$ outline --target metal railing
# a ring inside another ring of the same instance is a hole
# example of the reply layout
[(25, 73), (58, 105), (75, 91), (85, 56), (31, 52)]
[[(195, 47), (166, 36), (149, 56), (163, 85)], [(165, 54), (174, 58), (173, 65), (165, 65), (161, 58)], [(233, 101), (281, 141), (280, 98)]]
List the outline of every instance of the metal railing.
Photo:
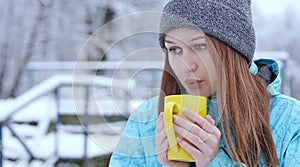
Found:
[[(88, 75), (56, 75), (52, 77), (34, 87), (15, 99), (13, 100), (13, 104), (0, 114), (0, 148), (1, 146), (0, 155), (0, 166), (2, 167), (4, 158), (3, 151), (3, 136), (2, 138), (3, 132), (2, 130), (5, 126), (11, 132), (12, 136), (16, 138), (26, 151), (31, 159), (40, 159), (34, 155), (29, 147), (15, 131), (11, 126), (11, 121), (14, 115), (20, 112), (23, 108), (27, 106), (39, 98), (48, 94), (53, 93), (55, 97), (56, 107), (56, 116), (54, 121), (55, 123), (55, 127), (54, 131), (57, 131), (59, 120), (60, 113), (59, 109), (60, 109), (59, 102), (60, 98), (58, 93), (60, 88), (68, 86), (69, 87), (85, 87), (85, 106), (83, 126), (86, 130), (89, 123), (88, 117), (89, 113), (87, 104), (89, 95), (89, 89), (92, 87), (109, 87), (114, 86), (114, 88), (119, 88), (124, 90), (128, 89), (129, 79), (116, 79), (104, 77)], [(84, 161), (87, 162), (87, 138), (88, 132), (84, 130)], [(55, 150), (54, 157), (58, 158), (58, 137), (56, 134)], [(132, 81), (129, 82), (132, 84)]]
[(156, 76), (162, 71), (163, 67), (163, 61), (147, 61), (143, 60), (145, 61), (103, 61), (101, 62), (95, 61), (67, 62), (69, 61), (61, 62), (30, 62), (27, 66), (27, 76), (29, 84), (28, 87), (30, 88), (34, 85), (35, 81), (34, 82), (35, 75), (36, 73), (47, 72), (66, 72), (79, 73), (83, 71), (95, 74), (95, 71), (100, 70), (106, 71), (107, 72), (109, 71), (115, 73), (111, 75), (113, 75), (119, 72), (131, 72), (135, 73), (141, 71), (150, 70), (154, 73), (151, 74)]

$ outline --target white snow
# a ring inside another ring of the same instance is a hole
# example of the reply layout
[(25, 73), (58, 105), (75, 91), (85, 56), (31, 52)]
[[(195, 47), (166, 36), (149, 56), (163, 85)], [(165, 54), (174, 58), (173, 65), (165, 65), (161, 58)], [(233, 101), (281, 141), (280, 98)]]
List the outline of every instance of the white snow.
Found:
[[(88, 158), (92, 158), (106, 155), (112, 152), (118, 141), (123, 128), (126, 122), (106, 122), (88, 126), (86, 128), (81, 125), (65, 125), (60, 123), (56, 132), (48, 132), (49, 126), (57, 118), (57, 107), (55, 99), (51, 92), (62, 85), (78, 86), (83, 85), (94, 85), (110, 87), (113, 81), (116, 87), (127, 89), (128, 79), (114, 79), (103, 77), (99, 77), (83, 76), (79, 75), (74, 77), (71, 75), (57, 75), (52, 77), (26, 92), (16, 99), (6, 100), (0, 100), (1, 119), (5, 120), (9, 114), (14, 113), (10, 121), (10, 126), (15, 132), (26, 144), (33, 155), (39, 158), (46, 159), (56, 157), (55, 151), (58, 158), (83, 159), (85, 150), (84, 144), (85, 142), (84, 130), (88, 131), (86, 152)], [(30, 158), (22, 144), (12, 134), (5, 125), (3, 128), (3, 153), (5, 158), (20, 159), (15, 163), (4, 161), (5, 167), (20, 165), (27, 166), (25, 160)], [(130, 100), (126, 102), (126, 99), (118, 101), (112, 98), (101, 99), (96, 101), (96, 103), (90, 102), (89, 114), (94, 115), (110, 115), (131, 114), (122, 112), (120, 107), (125, 106), (130, 106), (132, 110), (126, 112), (131, 112), (144, 100)], [(60, 99), (60, 114), (71, 115), (77, 116), (79, 114), (83, 116), (84, 112), (79, 112), (74, 99)], [(34, 161), (31, 166), (45, 165), (39, 161)], [(36, 125), (28, 124), (29, 123), (36, 123)], [(117, 106), (121, 104), (123, 106)]]

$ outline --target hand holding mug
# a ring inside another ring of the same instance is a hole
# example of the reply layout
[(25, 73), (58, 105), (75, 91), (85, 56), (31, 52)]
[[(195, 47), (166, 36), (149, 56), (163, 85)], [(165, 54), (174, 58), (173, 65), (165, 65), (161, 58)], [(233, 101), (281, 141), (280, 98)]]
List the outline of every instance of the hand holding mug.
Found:
[[(215, 121), (210, 116), (206, 116), (207, 101), (207, 97), (188, 95), (171, 95), (165, 97), (164, 116), (164, 128), (165, 132), (164, 137), (168, 139), (163, 143), (168, 143), (166, 159), (171, 160), (170, 162), (196, 162), (197, 166), (205, 166), (215, 157), (219, 150), (220, 138), (221, 134), (219, 129), (214, 125)], [(167, 148), (166, 144), (164, 144), (163, 148)]]
[(168, 146), (168, 142), (164, 126), (164, 122), (163, 113), (162, 111), (158, 117), (156, 124), (156, 152), (159, 163), (163, 164), (165, 166), (169, 167), (173, 166), (180, 167), (189, 167), (189, 163), (177, 161), (172, 161), (168, 160), (167, 155)]
[(181, 139), (177, 138), (177, 141), (180, 147), (190, 154), (195, 161), (197, 167), (205, 166), (211, 161), (212, 161), (219, 151), (221, 131), (215, 126), (215, 122), (212, 117), (208, 115), (204, 118), (198, 115), (194, 112), (188, 109), (183, 109), (184, 115), (190, 120), (192, 120), (192, 122), (186, 120), (178, 116), (173, 116), (174, 124), (174, 129), (176, 133), (182, 137)]
[(175, 133), (173, 123), (173, 115), (176, 115), (182, 119), (186, 120), (192, 124), (185, 116), (182, 111), (183, 108), (188, 108), (195, 112), (195, 115), (203, 117), (206, 116), (207, 101), (207, 97), (188, 95), (171, 95), (165, 97), (164, 110), (164, 122), (165, 130), (168, 141), (169, 147), (167, 153), (167, 158), (170, 160), (189, 162), (194, 162), (194, 160), (192, 156), (184, 149), (178, 145), (177, 138), (184, 138), (184, 136), (183, 135), (179, 135)]

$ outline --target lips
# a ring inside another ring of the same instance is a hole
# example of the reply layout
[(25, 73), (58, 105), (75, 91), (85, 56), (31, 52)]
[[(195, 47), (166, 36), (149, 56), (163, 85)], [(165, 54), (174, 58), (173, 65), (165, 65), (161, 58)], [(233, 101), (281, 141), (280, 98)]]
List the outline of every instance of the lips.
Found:
[(199, 79), (186, 79), (184, 82), (188, 88), (193, 89), (198, 89), (200, 86), (201, 88), (201, 86), (204, 81)]

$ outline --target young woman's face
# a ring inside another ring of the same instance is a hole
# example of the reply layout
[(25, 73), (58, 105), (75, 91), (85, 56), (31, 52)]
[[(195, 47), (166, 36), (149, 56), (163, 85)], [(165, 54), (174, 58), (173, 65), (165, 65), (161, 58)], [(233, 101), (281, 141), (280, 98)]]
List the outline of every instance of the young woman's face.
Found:
[(209, 97), (216, 92), (217, 74), (214, 60), (212, 56), (208, 50), (208, 41), (206, 41), (205, 35), (202, 31), (194, 29), (186, 28), (180, 28), (167, 32), (165, 39), (165, 45), (167, 49), (170, 66), (181, 83), (188, 92), (189, 94), (202, 96)]

